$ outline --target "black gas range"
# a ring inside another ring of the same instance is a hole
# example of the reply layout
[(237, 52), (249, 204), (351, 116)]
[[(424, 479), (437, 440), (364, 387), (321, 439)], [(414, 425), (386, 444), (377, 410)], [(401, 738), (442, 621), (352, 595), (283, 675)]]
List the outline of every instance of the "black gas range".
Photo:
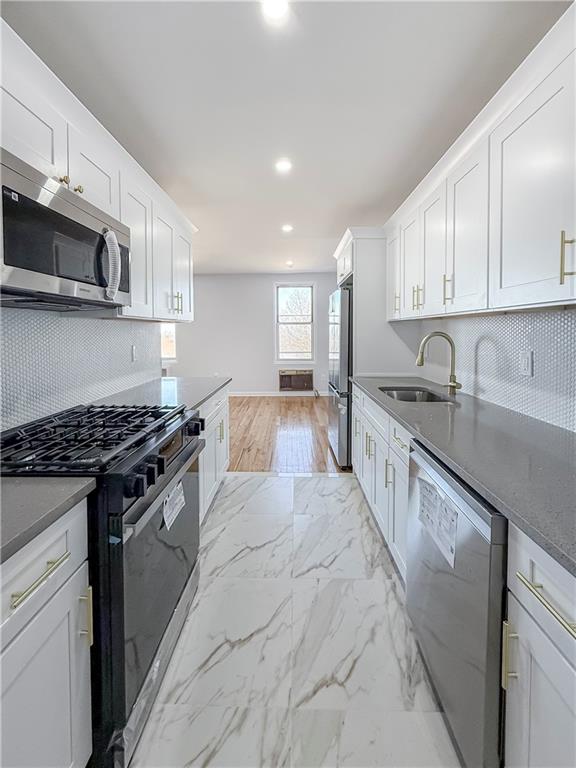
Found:
[(94, 642), (91, 655), (92, 681), (93, 753), (90, 764), (96, 768), (120, 768), (128, 764), (150, 710), (198, 585), (199, 508), (198, 458), (205, 445), (199, 437), (204, 421), (184, 406), (115, 406), (93, 405), (76, 407), (1, 433), (1, 471), (3, 475), (34, 476), (93, 476), (98, 486), (88, 498), (89, 573), (94, 599)]

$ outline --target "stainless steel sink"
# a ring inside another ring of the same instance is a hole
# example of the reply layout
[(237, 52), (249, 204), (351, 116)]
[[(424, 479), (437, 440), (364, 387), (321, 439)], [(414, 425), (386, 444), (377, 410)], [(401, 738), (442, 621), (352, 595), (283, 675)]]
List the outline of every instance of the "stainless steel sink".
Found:
[(429, 390), (420, 388), (397, 388), (379, 387), (379, 390), (395, 400), (410, 402), (421, 403), (440, 402), (451, 403), (452, 401), (449, 397), (443, 396)]

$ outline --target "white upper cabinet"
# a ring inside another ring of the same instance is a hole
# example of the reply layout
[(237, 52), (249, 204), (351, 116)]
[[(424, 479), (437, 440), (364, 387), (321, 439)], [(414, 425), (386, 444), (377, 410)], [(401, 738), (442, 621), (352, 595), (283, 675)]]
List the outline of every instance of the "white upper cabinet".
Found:
[(122, 314), (130, 317), (149, 318), (153, 316), (152, 211), (152, 200), (137, 181), (129, 173), (121, 173), (121, 195), (120, 218), (130, 229), (131, 283), (131, 306), (122, 308)]
[(400, 251), (402, 294), (401, 309), (401, 317), (414, 317), (420, 315), (421, 298), (423, 293), (419, 228), (419, 213), (417, 209), (405, 217), (400, 226)]
[(487, 305), (488, 229), (488, 142), (484, 140), (455, 167), (447, 181), (447, 227), (448, 235), (446, 281), (445, 296), (446, 294), (446, 312), (457, 312), (486, 309)]
[(118, 155), (111, 141), (107, 142), (104, 137), (96, 134), (81, 132), (71, 125), (68, 125), (68, 142), (70, 189), (100, 209), (118, 219), (120, 215), (119, 193), (120, 189), (120, 163)]
[(64, 180), (68, 173), (67, 138), (67, 123), (65, 118), (38, 92), (31, 88), (29, 83), (25, 82), (19, 72), (5, 65), (2, 74), (2, 83), (0, 87), (1, 143), (4, 148), (51, 178)]
[(447, 278), (446, 271), (446, 182), (444, 182), (425, 200), (420, 209), (420, 220), (421, 254), (423, 274), (423, 283), (422, 314), (427, 315), (443, 313), (445, 309), (446, 283)]
[(566, 244), (561, 255), (561, 232), (569, 240), (576, 239), (576, 182), (575, 55), (573, 51), (497, 128), (490, 138), (491, 183), (490, 188), (490, 307), (500, 307), (555, 302), (576, 298), (576, 244)]
[(153, 208), (153, 262), (154, 284), (154, 314), (156, 318), (173, 320), (178, 318), (176, 312), (178, 304), (173, 283), (173, 268), (175, 235), (175, 226), (169, 214), (157, 206)]
[(193, 310), (193, 269), (191, 237), (179, 228), (175, 231), (173, 266), (173, 277), (177, 319), (181, 321), (192, 321), (194, 317)]
[(386, 251), (386, 294), (387, 316), (387, 320), (399, 319), (401, 310), (401, 278), (400, 255), (400, 241), (398, 233), (394, 232), (387, 240)]
[(347, 279), (352, 273), (354, 268), (354, 241), (351, 239), (349, 243), (342, 249), (337, 259), (337, 279), (339, 285)]

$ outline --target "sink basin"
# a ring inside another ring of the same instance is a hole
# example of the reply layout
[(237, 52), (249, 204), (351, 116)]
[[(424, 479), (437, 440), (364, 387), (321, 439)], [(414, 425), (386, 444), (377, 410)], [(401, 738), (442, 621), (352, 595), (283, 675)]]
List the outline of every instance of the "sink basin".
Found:
[(441, 402), (452, 403), (450, 398), (435, 393), (430, 390), (419, 388), (397, 388), (379, 387), (379, 390), (395, 400), (419, 403)]

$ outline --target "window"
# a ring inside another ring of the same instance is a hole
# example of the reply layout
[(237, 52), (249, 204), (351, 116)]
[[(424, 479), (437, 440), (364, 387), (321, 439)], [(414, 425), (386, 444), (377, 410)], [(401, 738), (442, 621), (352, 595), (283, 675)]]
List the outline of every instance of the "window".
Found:
[(164, 360), (176, 360), (176, 338), (175, 323), (161, 323), (161, 358)]
[(276, 285), (276, 352), (278, 361), (312, 361), (314, 352), (313, 345), (314, 336), (313, 329), (313, 285)]

